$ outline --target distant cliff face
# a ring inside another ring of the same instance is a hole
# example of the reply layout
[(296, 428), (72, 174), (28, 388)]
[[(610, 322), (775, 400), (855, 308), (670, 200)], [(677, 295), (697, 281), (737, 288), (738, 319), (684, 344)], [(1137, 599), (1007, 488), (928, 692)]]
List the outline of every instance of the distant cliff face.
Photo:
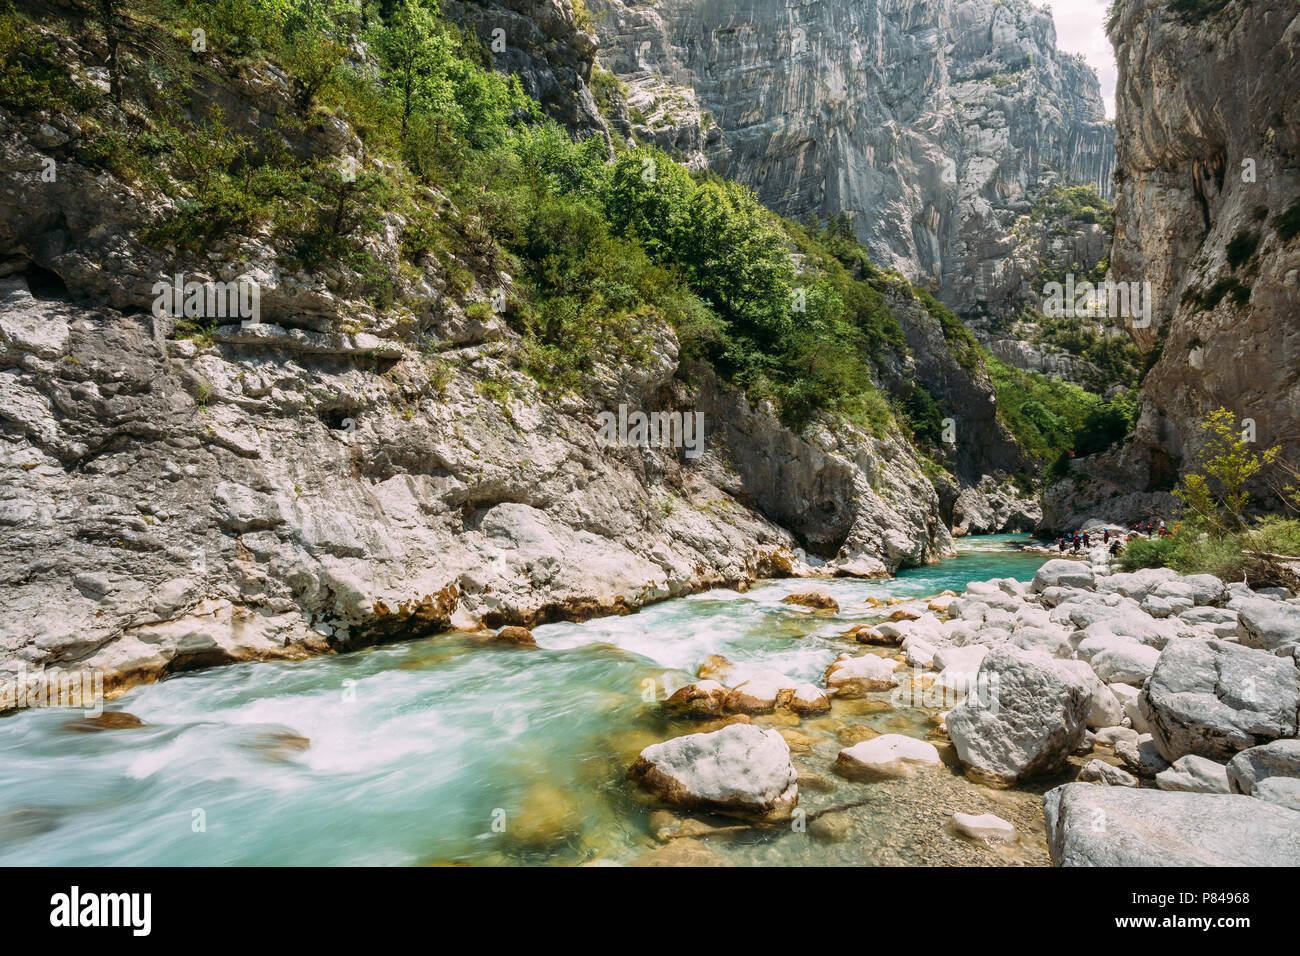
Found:
[(1281, 443), (1292, 460), (1300, 458), (1300, 318), (1300, 133), (1300, 7), (1292, 0), (1234, 0), (1216, 15), (1179, 17), (1155, 0), (1119, 0), (1109, 31), (1119, 59), (1116, 232), (1111, 261), (1113, 279), (1151, 282), (1155, 322), (1133, 333), (1142, 346), (1160, 348), (1160, 358), (1145, 380), (1135, 445), (1127, 453), (1129, 469), (1149, 478), (1168, 459), (1193, 463), (1203, 440), (1200, 424), (1208, 412), (1222, 404), (1256, 423), (1259, 448)]
[(765, 203), (794, 219), (848, 212), (878, 262), (934, 287), (945, 302), (961, 313), (997, 312), (1024, 296), (1035, 264), (1014, 226), (1045, 186), (1056, 180), (1094, 184), (1109, 197), (1113, 167), (1113, 128), (1106, 122), (1096, 77), (1080, 60), (1058, 52), (1052, 17), (1025, 0), (629, 0), (589, 0), (600, 39), (600, 61), (628, 86), (632, 133), (754, 188)]
[(1116, 453), (1075, 463), (1076, 477), (1051, 488), (1045, 497), (1044, 526), (1069, 528), (1091, 515), (1127, 520), (1166, 512), (1175, 504), (1167, 493), (1181, 471), (1197, 468), (1205, 434), (1200, 425), (1220, 405), (1253, 422), (1258, 451), (1279, 444), (1290, 461), (1300, 460), (1300, 146), (1300, 9), (1294, 0), (1232, 0), (1213, 13), (1216, 3), (1201, 4), (1204, 13), (1176, 14), (1161, 0), (1118, 0), (1108, 28), (1119, 64), (1115, 236), (1110, 259), (1112, 280), (1150, 283), (1153, 319), (1148, 327), (1131, 329), (1135, 342), (1159, 356), (1141, 387), (1139, 420), (1132, 440)]

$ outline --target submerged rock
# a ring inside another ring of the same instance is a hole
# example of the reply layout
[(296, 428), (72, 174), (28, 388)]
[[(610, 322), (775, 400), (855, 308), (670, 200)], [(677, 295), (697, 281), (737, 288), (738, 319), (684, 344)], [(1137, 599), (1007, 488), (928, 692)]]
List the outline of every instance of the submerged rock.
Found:
[(735, 665), (723, 655), (709, 655), (697, 670), (696, 676), (703, 680), (713, 680), (725, 683)]
[(820, 842), (831, 843), (838, 843), (846, 841), (852, 837), (854, 830), (854, 823), (852, 817), (846, 813), (825, 813), (815, 818), (809, 825), (808, 832), (812, 837)]
[(116, 729), (131, 729), (147, 726), (141, 719), (129, 713), (108, 711), (96, 716), (90, 716), (65, 724), (66, 729), (73, 731), (90, 733)]
[(634, 867), (715, 867), (731, 865), (725, 858), (711, 850), (704, 844), (695, 839), (682, 837), (673, 840), (666, 846), (652, 850), (632, 860), (628, 865)]
[(527, 628), (516, 626), (507, 626), (499, 630), (494, 637), (495, 642), (519, 646), (536, 647), (537, 643), (531, 631)]
[(689, 809), (708, 810), (736, 816), (781, 819), (788, 817), (798, 801), (797, 774), (786, 743), (776, 730), (762, 730), (754, 725), (736, 724), (711, 733), (685, 735), (644, 749), (630, 770), (630, 779), (669, 805)]
[(1044, 813), (1052, 862), (1059, 866), (1300, 866), (1300, 813), (1244, 796), (1172, 792), (1071, 783), (1051, 790), (1044, 797)]
[(988, 842), (1009, 842), (1015, 839), (1016, 831), (1013, 824), (993, 814), (974, 815), (957, 812), (952, 815), (951, 822), (956, 832), (971, 839)]
[(836, 772), (851, 780), (873, 782), (909, 776), (918, 769), (941, 766), (939, 752), (935, 746), (925, 741), (899, 734), (886, 734), (858, 743), (839, 752), (835, 766)]
[(524, 850), (546, 850), (580, 839), (586, 823), (582, 807), (573, 792), (548, 782), (542, 782), (529, 787), (506, 818), (505, 841)]
[(837, 730), (837, 737), (842, 744), (850, 747), (861, 742), (875, 739), (882, 736), (881, 732), (865, 724), (854, 724)]
[(824, 592), (811, 591), (792, 594), (782, 599), (781, 603), (802, 606), (818, 610), (837, 612), (839, 609), (839, 605), (835, 598)]

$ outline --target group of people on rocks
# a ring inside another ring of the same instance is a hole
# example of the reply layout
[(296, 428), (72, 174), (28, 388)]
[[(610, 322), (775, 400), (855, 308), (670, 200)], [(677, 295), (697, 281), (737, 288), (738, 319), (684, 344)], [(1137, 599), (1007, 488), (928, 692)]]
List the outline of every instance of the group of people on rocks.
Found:
[[(1127, 541), (1131, 541), (1138, 534), (1149, 536), (1172, 536), (1163, 519), (1157, 521), (1137, 522), (1130, 526), (1130, 533), (1122, 538), (1119, 533), (1113, 534), (1109, 528), (1103, 529), (1101, 543), (1107, 546), (1111, 556), (1121, 554)], [(1092, 547), (1093, 536), (1087, 530), (1061, 536), (1055, 542), (1059, 552), (1064, 553), (1068, 550), (1075, 554), (1088, 550)]]
[(1059, 552), (1064, 553), (1068, 548), (1073, 553), (1078, 554), (1081, 548), (1086, 551), (1091, 547), (1091, 535), (1085, 531), (1062, 536), (1057, 539), (1056, 544)]
[(1173, 536), (1166, 526), (1166, 522), (1160, 518), (1157, 522), (1148, 521), (1144, 523), (1135, 523), (1130, 527), (1130, 531), (1144, 534), (1148, 536), (1169, 537)]

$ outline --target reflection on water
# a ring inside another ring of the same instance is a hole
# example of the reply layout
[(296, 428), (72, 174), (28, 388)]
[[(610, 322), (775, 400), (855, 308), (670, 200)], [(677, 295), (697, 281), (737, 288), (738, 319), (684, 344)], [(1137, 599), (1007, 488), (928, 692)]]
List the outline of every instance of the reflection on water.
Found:
[[(800, 772), (805, 826), (757, 830), (723, 818), (684, 818), (656, 810), (624, 783), (625, 769), (643, 747), (700, 726), (661, 717), (656, 699), (690, 680), (706, 656), (719, 653), (735, 663), (729, 682), (766, 667), (819, 683), (828, 663), (845, 650), (864, 651), (838, 634), (871, 613), (868, 597), (922, 596), (994, 576), (1030, 577), (1043, 559), (1011, 550), (1012, 536), (966, 539), (959, 557), (888, 580), (817, 582), (834, 593), (842, 608), (834, 617), (779, 603), (808, 581), (769, 582), (744, 593), (712, 592), (658, 605), (631, 616), (536, 629), (542, 652), (495, 646), (453, 635), (308, 661), (238, 665), (185, 675), (133, 690), (109, 706), (138, 718), (93, 733), (77, 732), (75, 711), (27, 711), (0, 720), (0, 864), (565, 864), (643, 860), (761, 864), (859, 864), (925, 862), (1045, 862), (1037, 795), (984, 791), (950, 770), (889, 784), (851, 784), (830, 773), (838, 749), (874, 731), (926, 736), (933, 726), (931, 711), (894, 708), (884, 693), (864, 701), (836, 701), (831, 715), (802, 721), (785, 714), (754, 719), (783, 731)], [(996, 850), (964, 842), (944, 829), (952, 811), (999, 813), (1028, 834), (1016, 848)], [(655, 839), (658, 831), (682, 836), (666, 844)]]

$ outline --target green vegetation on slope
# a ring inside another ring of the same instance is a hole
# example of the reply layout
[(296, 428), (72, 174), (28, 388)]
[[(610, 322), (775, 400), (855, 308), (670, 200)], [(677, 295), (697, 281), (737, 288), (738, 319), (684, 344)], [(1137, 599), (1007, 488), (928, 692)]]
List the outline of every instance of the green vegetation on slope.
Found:
[[(359, 8), (343, 0), (102, 0), (92, 30), (128, 50), (135, 63), (125, 76), (114, 62), (109, 96), (74, 80), (27, 18), (11, 11), (0, 14), (0, 45), (6, 64), (0, 82), (18, 109), (67, 101), (87, 131), (76, 158), (172, 197), (177, 213), (139, 229), (148, 244), (197, 252), (224, 238), (260, 232), (272, 235), (305, 270), (341, 263), (349, 272), (347, 293), (361, 292), (379, 309), (393, 305), (394, 279), (376, 252), (373, 238), (398, 215), (405, 272), (432, 255), (458, 295), (504, 271), (516, 279), (505, 316), (526, 341), (524, 365), (546, 389), (571, 390), (596, 367), (643, 362), (658, 323), (674, 326), (687, 355), (708, 359), (725, 378), (774, 403), (785, 422), (799, 428), (820, 411), (835, 412), (882, 432), (891, 422), (891, 409), (872, 381), (874, 365), (885, 351), (905, 349), (897, 323), (882, 300), (885, 285), (852, 237), (800, 227), (765, 210), (750, 191), (712, 176), (696, 175), (657, 150), (626, 151), (611, 165), (603, 139), (575, 143), (508, 79), (492, 71), (481, 43), (443, 18), (436, 0), (406, 0)], [(235, 75), (265, 77), (268, 63), (289, 78), (294, 106), (255, 128), (224, 112), (213, 92)], [(360, 139), (358, 156), (308, 155), (290, 145), (332, 120), (341, 119)], [(377, 60), (378, 72), (356, 52), (358, 37)], [(205, 50), (191, 50), (195, 29), (204, 30)], [(339, 174), (346, 161), (357, 165), (352, 177)], [(75, 35), (82, 27), (70, 21), (59, 27)], [(95, 99), (79, 111), (74, 99)]]
[(1094, 184), (1071, 185), (1057, 184), (1041, 196), (1035, 203), (1030, 215), (1036, 221), (1051, 223), (1058, 231), (1065, 232), (1068, 223), (1085, 223), (1101, 225), (1108, 232), (1113, 229), (1113, 206), (1102, 197)]
[(987, 362), (998, 396), (1000, 414), (1004, 422), (1026, 451), (1041, 462), (1050, 463), (1053, 477), (1064, 474), (1071, 454), (1082, 456), (1098, 453), (1124, 438), (1132, 428), (1136, 417), (1136, 405), (1127, 395), (1109, 402), (1081, 387), (1015, 368), (989, 355)]
[[(514, 277), (503, 318), (525, 338), (520, 363), (547, 391), (577, 390), (596, 369), (643, 363), (662, 322), (674, 327), (686, 357), (703, 359), (756, 400), (771, 401), (786, 424), (800, 429), (822, 411), (842, 416), (882, 434), (897, 420), (921, 443), (936, 447), (945, 409), (919, 384), (887, 399), (876, 386), (878, 368), (908, 350), (888, 297), (915, 298), (936, 320), (959, 363), (981, 375), (987, 359), (964, 323), (928, 294), (873, 266), (843, 214), (825, 226), (799, 225), (772, 214), (749, 190), (707, 173), (694, 173), (656, 149), (621, 149), (612, 161), (603, 139), (575, 142), (509, 79), (493, 71), (482, 43), (444, 18), (436, 0), (389, 0), (359, 9), (342, 0), (102, 0), (88, 26), (70, 21), (59, 26), (91, 47), (109, 37), (135, 61), (126, 74), (115, 61), (108, 94), (72, 77), (54, 48), (19, 12), (0, 12), (1, 83), (16, 110), (56, 105), (77, 116), (86, 131), (75, 158), (170, 196), (176, 213), (142, 226), (137, 235), (153, 245), (197, 252), (225, 239), (261, 232), (276, 239), (288, 268), (343, 267), (340, 293), (364, 295), (379, 310), (395, 306), (397, 277), (418, 278), (421, 265), (435, 261), (453, 298), (493, 286), (501, 272)], [(1045, 462), (1089, 442), (1089, 434), (1117, 432), (1120, 412), (1086, 393), (993, 365), (1005, 421), (1027, 450)], [(270, 66), (287, 78), (293, 105), (252, 127), (216, 94), (236, 76), (262, 79)], [(1087, 188), (1060, 188), (1044, 200), (1044, 215), (1104, 223), (1108, 208)], [(331, 123), (356, 132), (355, 156), (300, 148)], [(396, 277), (374, 238), (397, 221), (402, 255)], [(204, 30), (205, 50), (192, 50), (196, 29)], [(489, 315), (490, 305), (471, 301), (466, 308)], [(375, 59), (361, 58), (358, 38)]]

